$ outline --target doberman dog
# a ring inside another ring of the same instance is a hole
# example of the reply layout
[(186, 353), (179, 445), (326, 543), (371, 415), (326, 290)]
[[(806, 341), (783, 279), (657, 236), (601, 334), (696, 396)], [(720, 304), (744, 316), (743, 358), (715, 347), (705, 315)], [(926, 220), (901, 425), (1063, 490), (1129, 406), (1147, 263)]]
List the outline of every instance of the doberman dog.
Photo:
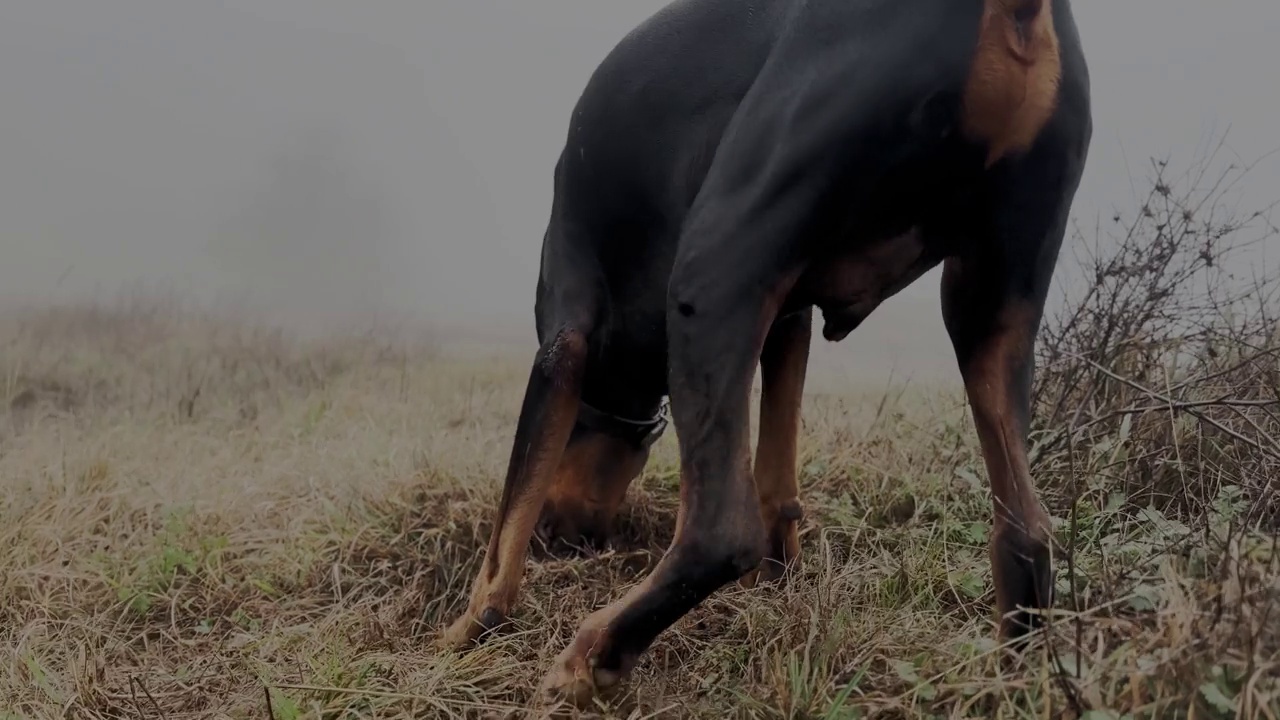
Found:
[[(446, 632), (445, 641), (461, 647), (508, 621), (533, 533), (575, 539), (604, 533), (663, 426), (663, 401), (668, 398), (680, 448), (681, 500), (673, 542), (653, 571), (621, 599), (589, 617), (543, 681), (547, 694), (580, 702), (621, 684), (656, 636), (729, 581), (779, 577), (799, 556), (796, 438), (815, 307), (823, 314), (825, 339), (842, 340), (886, 299), (942, 263), (942, 307), (995, 497), (990, 553), (1002, 636), (1017, 640), (1037, 625), (1035, 610), (1052, 605), (1051, 529), (1030, 477), (1026, 446), (1035, 336), (1092, 136), (1090, 78), (1068, 0), (675, 0), (629, 33), (596, 69), (572, 113), (567, 139), (555, 169), (551, 217), (543, 243), (535, 312), (540, 347), (532, 364), (493, 533), (466, 612)], [(761, 416), (754, 468), (749, 451), (749, 405), (757, 362), (762, 375)]]

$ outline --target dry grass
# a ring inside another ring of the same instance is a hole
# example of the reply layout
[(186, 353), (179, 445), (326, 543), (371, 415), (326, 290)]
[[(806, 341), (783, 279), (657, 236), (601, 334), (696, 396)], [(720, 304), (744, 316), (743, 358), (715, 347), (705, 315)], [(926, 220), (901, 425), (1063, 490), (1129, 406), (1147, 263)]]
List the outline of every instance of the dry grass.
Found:
[[(0, 359), (5, 406), (0, 428), (0, 717), (165, 718), (439, 717), (521, 715), (550, 660), (589, 611), (616, 597), (654, 563), (671, 535), (677, 484), (670, 433), (633, 492), (615, 546), (597, 557), (531, 559), (516, 633), (462, 657), (434, 651), (435, 632), (459, 610), (487, 533), (519, 401), (521, 362), (458, 358), (363, 337), (308, 344), (185, 311), (142, 303), (124, 307), (32, 311), (8, 318)], [(813, 396), (807, 402), (802, 440), (805, 569), (787, 588), (725, 589), (661, 637), (639, 668), (632, 695), (602, 713), (614, 716), (845, 718), (880, 717), (1075, 717), (1178, 717), (1277, 717), (1279, 642), (1273, 606), (1279, 579), (1274, 541), (1259, 531), (1225, 533), (1235, 509), (1227, 495), (1204, 532), (1186, 538), (1177, 521), (1156, 511), (1106, 507), (1077, 517), (1075, 568), (1096, 586), (1079, 614), (1060, 608), (1051, 638), (1011, 665), (995, 647), (986, 540), (990, 498), (961, 396), (908, 390), (887, 395)]]

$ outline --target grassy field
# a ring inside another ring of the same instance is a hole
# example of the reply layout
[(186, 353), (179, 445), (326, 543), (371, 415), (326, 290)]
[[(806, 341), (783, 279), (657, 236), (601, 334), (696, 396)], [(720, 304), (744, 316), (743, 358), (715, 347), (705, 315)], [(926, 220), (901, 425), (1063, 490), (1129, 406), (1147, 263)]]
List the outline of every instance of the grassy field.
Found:
[[(523, 717), (542, 673), (588, 612), (617, 597), (655, 563), (672, 534), (677, 494), (674, 433), (668, 433), (630, 497), (612, 547), (592, 557), (531, 557), (514, 633), (460, 657), (434, 648), (438, 630), (460, 610), (487, 536), (520, 400), (525, 358), (476, 359), (368, 337), (302, 343), (269, 331), (173, 309), (142, 304), (21, 312), (5, 319), (0, 359), (0, 718), (188, 718)], [(1194, 527), (1103, 486), (1067, 504), (1058, 485), (1045, 489), (1074, 562), (1058, 562), (1059, 603), (1050, 632), (1017, 661), (997, 648), (986, 548), (990, 501), (975, 436), (960, 394), (909, 387), (806, 398), (801, 444), (804, 569), (790, 586), (723, 590), (660, 637), (629, 684), (633, 692), (599, 713), (608, 717), (961, 718), (1277, 717), (1280, 713), (1280, 613), (1273, 612), (1280, 576), (1274, 540), (1259, 530), (1235, 531), (1244, 502), (1224, 483), (1211, 499), (1213, 511)], [(1105, 462), (1124, 450), (1122, 438), (1088, 451)]]

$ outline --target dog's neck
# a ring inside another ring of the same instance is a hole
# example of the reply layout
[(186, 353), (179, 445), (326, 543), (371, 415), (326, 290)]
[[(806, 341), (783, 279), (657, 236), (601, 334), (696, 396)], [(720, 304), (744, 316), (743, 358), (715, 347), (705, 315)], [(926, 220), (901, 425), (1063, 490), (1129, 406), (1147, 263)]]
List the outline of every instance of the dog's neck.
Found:
[(627, 418), (602, 411), (580, 400), (577, 422), (583, 426), (633, 443), (641, 447), (649, 447), (661, 436), (667, 424), (667, 406), (665, 402), (659, 405), (653, 415), (645, 419), (637, 419)]

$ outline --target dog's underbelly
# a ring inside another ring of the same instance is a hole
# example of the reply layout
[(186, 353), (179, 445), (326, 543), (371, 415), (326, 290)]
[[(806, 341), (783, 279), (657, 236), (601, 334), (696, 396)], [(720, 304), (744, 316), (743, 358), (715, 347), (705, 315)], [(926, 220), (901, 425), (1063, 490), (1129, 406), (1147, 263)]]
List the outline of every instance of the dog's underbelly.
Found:
[(897, 236), (876, 241), (813, 263), (799, 279), (791, 298), (803, 304), (816, 306), (822, 313), (824, 321), (823, 336), (830, 341), (840, 341), (854, 330), (884, 301), (909, 285), (940, 262), (942, 256), (930, 250), (915, 229)]

